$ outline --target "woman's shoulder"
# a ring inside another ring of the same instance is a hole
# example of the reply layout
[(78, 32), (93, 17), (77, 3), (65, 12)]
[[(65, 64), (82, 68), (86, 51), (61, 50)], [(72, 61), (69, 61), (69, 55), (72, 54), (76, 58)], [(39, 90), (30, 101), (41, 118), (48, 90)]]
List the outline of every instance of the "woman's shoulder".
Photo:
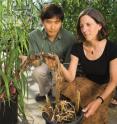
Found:
[(76, 55), (74, 56), (79, 56), (80, 53), (81, 55), (82, 47), (82, 43), (75, 43), (72, 47), (71, 54)]
[(77, 42), (75, 43), (74, 43), (72, 47), (74, 48), (78, 48), (77, 49), (81, 47), (82, 47), (82, 42)]
[(108, 56), (112, 59), (111, 60), (115, 58), (117, 58), (117, 43), (116, 42), (108, 41), (107, 52)]
[(116, 50), (117, 52), (117, 43), (109, 40), (108, 42), (108, 46), (109, 50), (113, 50), (111, 51)]

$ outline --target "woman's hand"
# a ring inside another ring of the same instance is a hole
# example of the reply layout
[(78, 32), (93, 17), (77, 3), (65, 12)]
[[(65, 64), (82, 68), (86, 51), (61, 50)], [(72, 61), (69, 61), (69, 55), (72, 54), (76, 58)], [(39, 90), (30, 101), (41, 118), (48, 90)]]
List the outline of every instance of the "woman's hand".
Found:
[(88, 104), (82, 111), (84, 112), (84, 116), (87, 118), (95, 114), (95, 113), (101, 104), (101, 100), (99, 99), (97, 99), (93, 101)]
[(48, 66), (50, 69), (55, 69), (58, 65), (60, 63), (59, 59), (57, 55), (51, 55), (51, 54), (47, 56), (44, 56), (45, 62)]

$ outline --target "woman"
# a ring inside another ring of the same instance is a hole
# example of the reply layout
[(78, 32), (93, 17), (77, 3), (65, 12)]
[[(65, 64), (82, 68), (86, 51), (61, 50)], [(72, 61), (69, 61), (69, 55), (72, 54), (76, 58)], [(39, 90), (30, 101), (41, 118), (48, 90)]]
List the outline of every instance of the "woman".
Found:
[[(105, 20), (101, 13), (99, 11), (92, 8), (88, 8), (81, 12), (78, 19), (77, 28), (77, 35), (81, 42), (73, 46), (71, 52), (71, 61), (68, 70), (61, 64), (61, 68), (64, 75), (65, 79), (72, 83), (68, 83), (68, 86), (66, 89), (70, 86), (69, 85), (74, 84), (73, 82), (77, 82), (77, 87), (81, 93), (81, 104), (83, 108), (84, 115), (85, 117), (83, 121), (83, 124), (106, 124), (108, 123), (107, 112), (109, 100), (109, 98), (111, 95), (117, 84), (117, 54), (117, 46), (113, 43), (111, 42), (107, 39), (108, 33), (106, 26)], [(80, 72), (76, 70), (79, 69), (79, 66), (82, 70), (80, 74), (78, 73)], [(79, 78), (79, 75), (83, 77), (84, 78)]]

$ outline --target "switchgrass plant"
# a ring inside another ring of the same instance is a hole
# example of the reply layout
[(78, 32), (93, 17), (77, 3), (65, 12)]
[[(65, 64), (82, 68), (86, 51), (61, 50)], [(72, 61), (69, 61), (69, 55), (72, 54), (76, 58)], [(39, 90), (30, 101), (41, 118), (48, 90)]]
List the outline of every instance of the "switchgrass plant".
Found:
[[(4, 0), (2, 1), (0, 0), (0, 100), (9, 100), (9, 102), (12, 98), (12, 93), (14, 90), (15, 88), (17, 95), (18, 93), (18, 104), (19, 112), (22, 113), (23, 116), (25, 116), (24, 107), (24, 97), (27, 90), (26, 88), (27, 82), (25, 75), (21, 72), (19, 71), (21, 70), (20, 66), (19, 55), (24, 54), (28, 54), (28, 32), (32, 30), (34, 18), (33, 20), (31, 14), (33, 10), (34, 7), (31, 0)], [(9, 88), (11, 87), (11, 83), (9, 82), (12, 82), (13, 88)]]

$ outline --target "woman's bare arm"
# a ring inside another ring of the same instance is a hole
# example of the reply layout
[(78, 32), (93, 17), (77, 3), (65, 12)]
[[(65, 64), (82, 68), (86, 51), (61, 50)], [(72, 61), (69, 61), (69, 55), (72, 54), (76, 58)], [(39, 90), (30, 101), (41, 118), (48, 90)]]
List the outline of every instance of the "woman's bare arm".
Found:
[(78, 58), (76, 56), (72, 55), (71, 54), (71, 59), (70, 64), (68, 70), (61, 64), (61, 68), (64, 76), (67, 81), (70, 82), (71, 82), (75, 79), (77, 67), (78, 65)]
[(110, 74), (110, 79), (107, 86), (105, 90), (101, 95), (102, 98), (105, 99), (110, 95), (117, 85), (117, 58), (113, 60), (112, 60), (110, 64), (110, 72), (109, 70)]

